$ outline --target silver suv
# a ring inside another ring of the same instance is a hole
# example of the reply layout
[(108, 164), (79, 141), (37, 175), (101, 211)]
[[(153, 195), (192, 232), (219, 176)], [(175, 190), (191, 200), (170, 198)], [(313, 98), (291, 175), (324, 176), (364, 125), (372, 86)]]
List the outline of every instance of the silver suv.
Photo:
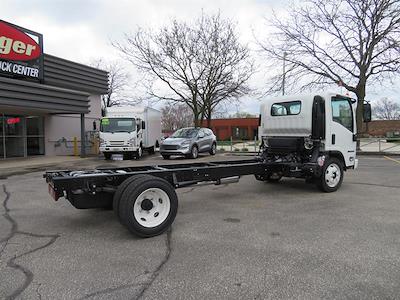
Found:
[(199, 153), (205, 152), (209, 152), (211, 155), (215, 155), (216, 151), (216, 137), (211, 129), (205, 128), (198, 128), (191, 127), (179, 129), (175, 132), (169, 137), (162, 141), (160, 147), (160, 152), (164, 159), (169, 159), (171, 155), (183, 155), (189, 158), (197, 158)]

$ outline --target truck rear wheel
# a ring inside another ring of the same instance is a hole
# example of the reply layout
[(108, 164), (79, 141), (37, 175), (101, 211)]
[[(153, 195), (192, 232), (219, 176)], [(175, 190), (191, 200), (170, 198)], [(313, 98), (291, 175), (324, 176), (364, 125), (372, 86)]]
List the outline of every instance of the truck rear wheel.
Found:
[(119, 214), (121, 222), (134, 234), (141, 237), (150, 237), (158, 235), (162, 233), (168, 229), (176, 217), (178, 206), (178, 199), (175, 191), (171, 184), (165, 180), (154, 176), (146, 176), (138, 175), (139, 178), (130, 182), (126, 187), (121, 196), (119, 206)]
[(326, 160), (322, 169), (322, 173), (317, 183), (317, 185), (322, 191), (327, 192), (333, 192), (337, 190), (341, 186), (343, 179), (343, 165), (341, 161), (335, 157), (331, 157)]
[(121, 198), (121, 197), (127, 186), (138, 179), (148, 176), (150, 180), (152, 177), (148, 175), (136, 175), (128, 178), (119, 185), (113, 197), (113, 207), (114, 212), (119, 220), (120, 220), (119, 211), (119, 206)]

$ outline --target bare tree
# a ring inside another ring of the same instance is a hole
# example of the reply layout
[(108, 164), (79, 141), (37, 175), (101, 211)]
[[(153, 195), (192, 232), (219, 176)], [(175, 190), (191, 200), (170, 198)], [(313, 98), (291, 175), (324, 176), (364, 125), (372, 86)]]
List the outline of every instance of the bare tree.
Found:
[(177, 129), (191, 126), (193, 123), (193, 114), (191, 110), (187, 105), (183, 104), (178, 104), (168, 103), (161, 109), (162, 117), (162, 126), (164, 130), (173, 131), (177, 130)]
[(257, 116), (253, 114), (247, 112), (241, 111), (239, 111), (235, 113), (230, 115), (230, 118), (256, 118)]
[(385, 120), (400, 120), (400, 105), (397, 103), (388, 99), (389, 98), (383, 98), (376, 102), (373, 106), (373, 112), (374, 116), (378, 119)]
[(156, 31), (145, 30), (140, 27), (135, 34), (127, 35), (123, 43), (114, 44), (124, 55), (131, 62), (146, 75), (151, 76), (147, 82), (148, 96), (187, 105), (193, 113), (194, 126), (200, 126), (206, 115), (210, 118), (213, 111), (219, 103), (238, 97), (248, 92), (247, 82), (253, 71), (252, 63), (249, 59), (249, 52), (247, 48), (239, 43), (234, 24), (228, 20), (223, 20), (219, 14), (210, 16), (202, 14), (200, 18), (191, 23), (182, 22), (175, 20), (168, 26)]
[(122, 101), (126, 100), (126, 96), (124, 95), (124, 91), (128, 84), (128, 81), (130, 77), (128, 73), (122, 65), (117, 61), (107, 62), (102, 59), (92, 60), (91, 65), (94, 67), (102, 69), (108, 72), (109, 78), (109, 89), (107, 94), (102, 96), (102, 113), (104, 116), (106, 108), (112, 106), (121, 104)]
[(400, 5), (398, 0), (306, 0), (302, 6), (293, 8), (286, 19), (275, 17), (271, 20), (271, 24), (275, 31), (269, 38), (269, 42), (259, 42), (268, 55), (271, 63), (275, 65), (283, 61), (287, 64), (285, 73), (275, 76), (271, 91), (281, 89), (284, 75), (287, 85), (292, 88), (300, 83), (303, 88), (312, 87), (317, 85), (338, 84), (356, 95), (358, 101), (357, 116), (357, 126), (359, 133), (362, 127), (363, 102), (365, 98), (367, 82), (380, 81), (394, 75), (399, 71), (400, 61)]

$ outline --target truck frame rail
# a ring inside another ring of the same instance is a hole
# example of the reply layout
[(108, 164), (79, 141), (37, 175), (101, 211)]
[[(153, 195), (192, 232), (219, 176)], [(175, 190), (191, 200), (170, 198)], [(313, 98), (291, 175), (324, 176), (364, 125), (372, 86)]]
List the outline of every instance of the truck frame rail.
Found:
[(96, 193), (103, 192), (111, 193), (115, 192), (119, 185), (131, 176), (140, 175), (149, 175), (161, 178), (169, 182), (175, 188), (185, 187), (197, 184), (201, 182), (213, 182), (218, 185), (225, 178), (230, 178), (238, 176), (262, 174), (266, 172), (267, 165), (262, 162), (258, 157), (253, 159), (230, 161), (222, 161), (198, 163), (173, 164), (145, 166), (102, 168), (91, 170), (79, 171), (67, 170), (47, 171), (44, 175), (49, 186), (53, 191), (52, 195), (56, 200), (63, 196), (70, 200), (76, 192), (83, 194), (95, 195)]

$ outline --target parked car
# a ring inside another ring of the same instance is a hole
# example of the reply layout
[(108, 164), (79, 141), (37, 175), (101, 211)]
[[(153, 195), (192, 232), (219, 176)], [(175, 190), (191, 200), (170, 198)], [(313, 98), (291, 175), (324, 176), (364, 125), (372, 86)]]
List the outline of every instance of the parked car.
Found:
[(199, 153), (209, 152), (211, 155), (215, 155), (216, 151), (216, 137), (211, 129), (205, 128), (198, 128), (191, 127), (179, 129), (170, 136), (162, 141), (160, 147), (160, 152), (164, 159), (169, 159), (173, 155), (177, 155), (184, 156), (188, 158), (197, 158)]

